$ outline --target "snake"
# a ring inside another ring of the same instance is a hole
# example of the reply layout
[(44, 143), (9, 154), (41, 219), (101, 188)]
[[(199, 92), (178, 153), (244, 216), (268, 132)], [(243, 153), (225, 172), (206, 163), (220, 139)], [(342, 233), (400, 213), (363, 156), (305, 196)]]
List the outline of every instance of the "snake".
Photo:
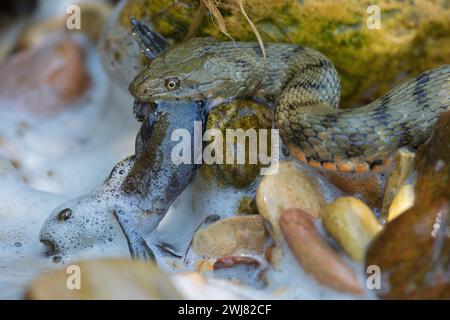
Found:
[(287, 148), (298, 159), (314, 167), (344, 172), (366, 172), (383, 168), (397, 149), (403, 146), (416, 148), (430, 137), (440, 114), (450, 109), (449, 98), (450, 66), (446, 65), (427, 71), (396, 87), (372, 103), (356, 108), (339, 108), (341, 89), (338, 73), (330, 60), (319, 51), (299, 45), (278, 43), (264, 44), (265, 58), (260, 44), (247, 42), (225, 42), (209, 38), (195, 38), (171, 46), (162, 36), (140, 21), (132, 18), (131, 27), (149, 63), (130, 83), (129, 90), (135, 99), (133, 109), (136, 119), (143, 123), (136, 137), (135, 154), (118, 163), (104, 183), (90, 193), (62, 204), (52, 212), (42, 227), (39, 240), (49, 248), (48, 253), (64, 256), (69, 253), (92, 247), (97, 243), (107, 244), (114, 240), (118, 227), (126, 237), (131, 256), (144, 259), (154, 259), (154, 248), (162, 248), (173, 253), (178, 251), (165, 243), (159, 243), (155, 229), (174, 201), (188, 185), (198, 166), (191, 163), (174, 164), (171, 154), (178, 142), (173, 140), (171, 133), (180, 128), (188, 132), (193, 145), (197, 121), (205, 124), (210, 110), (219, 105), (225, 106), (235, 99), (250, 100), (272, 107), (274, 114), (274, 124)]
[(450, 109), (449, 97), (450, 65), (443, 65), (424, 72), (399, 85), (369, 104), (354, 108), (339, 108), (341, 88), (338, 72), (329, 58), (315, 49), (295, 44), (277, 43), (264, 44), (264, 55), (261, 45), (256, 42), (221, 41), (211, 38), (192, 38), (188, 41), (169, 46), (159, 34), (136, 19), (132, 19), (133, 32), (138, 35), (143, 52), (151, 61), (131, 82), (129, 89), (141, 111), (149, 102), (168, 101), (203, 101), (208, 109), (235, 99), (250, 99), (270, 106), (274, 111), (274, 123), (284, 143), (292, 155), (311, 166), (333, 171), (362, 173), (382, 170), (389, 164), (393, 154), (401, 147), (416, 148), (429, 138), (440, 114)]

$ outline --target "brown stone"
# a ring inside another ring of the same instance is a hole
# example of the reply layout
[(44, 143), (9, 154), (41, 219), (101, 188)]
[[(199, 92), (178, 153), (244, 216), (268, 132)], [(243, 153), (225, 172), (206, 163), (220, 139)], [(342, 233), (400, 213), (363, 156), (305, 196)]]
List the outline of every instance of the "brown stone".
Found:
[(366, 258), (366, 265), (377, 265), (381, 268), (382, 282), (382, 287), (378, 294), (381, 298), (388, 299), (450, 299), (450, 152), (450, 113), (447, 112), (440, 117), (432, 138), (429, 142), (418, 149), (416, 163), (418, 170), (418, 177), (415, 187), (415, 205), (397, 218), (387, 224), (383, 231), (378, 235), (369, 248)]
[(259, 185), (256, 194), (256, 203), (260, 215), (270, 223), (270, 231), (274, 239), (278, 241), (280, 233), (279, 219), (283, 212), (290, 208), (299, 208), (310, 214), (315, 218), (319, 217), (321, 210), (325, 207), (326, 203), (319, 184), (315, 178), (300, 169), (293, 162), (279, 162), (278, 173), (264, 176)]
[(298, 209), (288, 209), (282, 216), (280, 220), (280, 226), (288, 244), (299, 263), (307, 273), (311, 274), (317, 281), (324, 285), (332, 288), (338, 291), (344, 291), (359, 295), (363, 293), (363, 289), (354, 271), (348, 267), (342, 259), (325, 241), (319, 234), (314, 225), (314, 219), (307, 213)]

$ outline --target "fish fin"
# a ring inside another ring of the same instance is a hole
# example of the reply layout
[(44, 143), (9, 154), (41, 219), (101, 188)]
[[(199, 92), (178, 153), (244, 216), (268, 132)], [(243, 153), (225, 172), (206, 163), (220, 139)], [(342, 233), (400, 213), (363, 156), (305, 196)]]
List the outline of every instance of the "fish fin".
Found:
[(131, 27), (133, 32), (143, 53), (147, 58), (151, 60), (155, 58), (169, 47), (169, 44), (165, 38), (156, 31), (151, 29), (146, 25), (137, 19), (133, 17), (130, 20)]

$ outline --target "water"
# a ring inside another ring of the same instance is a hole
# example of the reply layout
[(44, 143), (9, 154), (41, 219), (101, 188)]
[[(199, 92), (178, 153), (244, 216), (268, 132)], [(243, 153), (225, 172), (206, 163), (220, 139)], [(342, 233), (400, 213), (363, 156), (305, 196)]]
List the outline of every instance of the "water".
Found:
[[(89, 48), (88, 65), (93, 82), (91, 90), (78, 104), (51, 118), (34, 117), (21, 115), (0, 106), (0, 137), (3, 142), (0, 146), (0, 258), (0, 298), (21, 298), (29, 281), (39, 274), (53, 268), (59, 268), (79, 259), (106, 257), (129, 257), (128, 247), (125, 238), (116, 224), (112, 227), (115, 235), (111, 241), (94, 243), (86, 249), (70, 252), (61, 264), (44, 255), (46, 249), (38, 240), (40, 228), (51, 211), (66, 201), (87, 193), (102, 184), (116, 163), (134, 152), (134, 141), (139, 125), (132, 116), (132, 98), (124, 91), (110, 83), (101, 66), (98, 56), (93, 48)], [(223, 218), (235, 215), (241, 198), (245, 196), (254, 196), (258, 181), (247, 188), (237, 189), (230, 186), (221, 186), (197, 173), (196, 178), (174, 203), (155, 233), (147, 240), (161, 242), (171, 248), (171, 252), (183, 258), (155, 249), (160, 267), (169, 272), (195, 271), (198, 264), (203, 258), (196, 255), (189, 247), (193, 233), (201, 226), (208, 215), (217, 215)], [(250, 287), (238, 290), (246, 297), (273, 299), (277, 298), (296, 299), (350, 299), (354, 296), (336, 292), (318, 285), (311, 277), (303, 272), (284, 242), (280, 249), (280, 258), (275, 268), (269, 268), (264, 277), (267, 288), (257, 290)], [(211, 297), (221, 298), (234, 297), (236, 287), (216, 278), (210, 282)], [(322, 177), (317, 176), (327, 203), (342, 194)], [(191, 286), (190, 297), (205, 297), (202, 287), (195, 288), (180, 276), (174, 276), (175, 283), (181, 287)], [(245, 281), (251, 286), (261, 288), (261, 280), (251, 274), (251, 270), (245, 270)], [(239, 267), (221, 274), (228, 278), (242, 278), (243, 269)], [(94, 212), (104, 206), (104, 198), (99, 203), (88, 208)], [(264, 257), (253, 253), (245, 254), (261, 261), (266, 268)], [(347, 259), (348, 263), (362, 276), (362, 268)], [(17, 159), (21, 162), (16, 170), (7, 159)], [(314, 175), (314, 171), (299, 163), (300, 168)], [(214, 277), (222, 273), (209, 272), (204, 275)], [(323, 232), (319, 224), (319, 231)]]

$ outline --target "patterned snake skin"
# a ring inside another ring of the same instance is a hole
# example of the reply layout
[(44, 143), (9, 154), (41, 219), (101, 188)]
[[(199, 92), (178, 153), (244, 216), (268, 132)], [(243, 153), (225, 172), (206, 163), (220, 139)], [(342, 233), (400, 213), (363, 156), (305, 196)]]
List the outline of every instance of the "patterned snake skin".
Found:
[(223, 42), (207, 38), (195, 38), (174, 46), (156, 57), (131, 83), (130, 91), (140, 103), (172, 100), (192, 101), (200, 100), (212, 101), (211, 106), (237, 98), (249, 98), (264, 102), (275, 107), (275, 125), (280, 131), (280, 136), (293, 155), (315, 167), (346, 172), (364, 172), (382, 168), (398, 148), (404, 146), (415, 148), (429, 137), (440, 113), (450, 109), (450, 64), (427, 71), (400, 85), (368, 105), (351, 109), (338, 109), (341, 91), (338, 74), (329, 59), (322, 54), (310, 48), (288, 44), (265, 44), (267, 58), (264, 62), (258, 43)]

